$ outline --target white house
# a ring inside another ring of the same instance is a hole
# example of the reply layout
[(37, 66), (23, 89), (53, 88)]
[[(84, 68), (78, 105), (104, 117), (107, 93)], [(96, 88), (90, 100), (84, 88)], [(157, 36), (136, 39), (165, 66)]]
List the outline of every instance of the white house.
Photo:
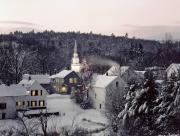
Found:
[(15, 118), (17, 114), (16, 113), (17, 110), (21, 110), (26, 108), (27, 104), (26, 99), (28, 96), (28, 91), (27, 93), (26, 88), (20, 85), (15, 85), (7, 86), (3, 84), (1, 85), (0, 86), (0, 119), (13, 118)]
[(179, 77), (180, 71), (180, 64), (176, 63), (172, 63), (166, 70), (168, 80), (169, 78), (170, 80), (171, 76)]
[(106, 95), (107, 91), (109, 91), (116, 90), (121, 91), (125, 89), (126, 89), (127, 85), (126, 84), (119, 76), (113, 76), (101, 75), (97, 75), (97, 76), (93, 78), (92, 84), (92, 88), (93, 89), (89, 90), (89, 95), (90, 99), (94, 102), (93, 103), (94, 108), (104, 111), (105, 111), (105, 107)]
[(22, 80), (19, 84), (24, 87), (25, 87), (27, 91), (29, 94), (27, 98), (26, 97), (27, 104), (28, 102), (27, 109), (42, 109), (46, 108), (47, 104), (47, 94), (48, 94), (46, 90), (35, 80)]
[(140, 77), (139, 78), (139, 74), (136, 73), (131, 67), (127, 66), (121, 66), (121, 67), (117, 65), (118, 66), (112, 66), (105, 74), (109, 76), (119, 76), (127, 83), (131, 82), (132, 81), (137, 81)]
[(35, 75), (31, 74), (24, 74), (22, 77), (22, 81), (19, 82), (26, 82), (28, 80), (34, 80), (38, 82), (45, 90), (46, 88), (46, 91), (50, 94), (55, 93), (55, 91), (52, 85), (51, 84), (51, 80), (49, 75), (48, 74), (42, 75), (44, 74), (39, 74)]

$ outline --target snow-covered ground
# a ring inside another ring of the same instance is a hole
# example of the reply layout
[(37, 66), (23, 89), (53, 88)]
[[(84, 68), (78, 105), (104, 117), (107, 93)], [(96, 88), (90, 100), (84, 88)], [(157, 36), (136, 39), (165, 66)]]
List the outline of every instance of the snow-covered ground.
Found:
[[(60, 115), (55, 117), (48, 120), (48, 128), (52, 128), (51, 127), (58, 129), (63, 127), (67, 127), (74, 128), (79, 127), (87, 130), (92, 131), (105, 128), (107, 125), (107, 120), (104, 114), (99, 111), (94, 109), (90, 109), (84, 110), (80, 108), (80, 106), (73, 102), (69, 95), (65, 95), (53, 94), (54, 95), (49, 95), (47, 99), (47, 108), (49, 112), (59, 112), (60, 114)], [(18, 127), (18, 121), (14, 120), (0, 120), (0, 129), (2, 125), (3, 127), (1, 128), (8, 128), (14, 126), (14, 127)], [(102, 133), (101, 131), (102, 135), (105, 135)], [(99, 132), (98, 136), (100, 134)]]
[(95, 129), (104, 127), (104, 125), (107, 125), (107, 121), (105, 115), (99, 111), (92, 109), (85, 110), (81, 109), (79, 105), (75, 104), (72, 100), (69, 95), (64, 95), (54, 94), (49, 96), (48, 97), (48, 104), (47, 102), (48, 111), (53, 112), (59, 112), (61, 116), (60, 115), (57, 119), (58, 121), (58, 125), (63, 126), (78, 126), (82, 128), (91, 129)]

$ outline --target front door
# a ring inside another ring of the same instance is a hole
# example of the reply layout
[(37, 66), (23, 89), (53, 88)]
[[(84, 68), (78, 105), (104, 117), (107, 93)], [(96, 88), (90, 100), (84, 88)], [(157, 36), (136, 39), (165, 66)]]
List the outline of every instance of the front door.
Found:
[(5, 113), (2, 113), (2, 119), (5, 119), (5, 115), (6, 117)]

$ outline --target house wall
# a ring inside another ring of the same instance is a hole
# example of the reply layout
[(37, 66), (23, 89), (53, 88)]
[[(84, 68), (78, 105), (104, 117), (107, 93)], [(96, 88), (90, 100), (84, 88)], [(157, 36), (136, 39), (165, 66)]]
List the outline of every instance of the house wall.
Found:
[[(29, 92), (30, 92), (29, 94), (26, 98), (26, 100), (31, 102), (32, 101), (36, 101), (37, 102), (37, 106), (35, 107), (30, 106), (27, 108), (43, 108), (47, 106), (47, 92), (42, 86), (37, 83), (34, 83), (30, 88)], [(35, 91), (33, 90), (38, 90), (38, 92), (39, 94), (42, 89), (42, 95), (35, 96), (31, 96), (31, 92), (31, 91)], [(39, 101), (41, 101), (42, 99), (45, 103), (44, 104), (46, 105), (42, 106), (39, 106)]]
[[(126, 89), (127, 85), (120, 77), (117, 77), (116, 79), (105, 88), (96, 87), (92, 87), (92, 88), (89, 92), (89, 96), (92, 101), (93, 101), (93, 107), (98, 110), (105, 111), (106, 109), (106, 105), (105, 105), (107, 100), (106, 98), (108, 97), (107, 94), (108, 91), (120, 91), (116, 93), (121, 93), (122, 90), (122, 92)], [(116, 86), (116, 82), (118, 82), (118, 86)], [(101, 103), (101, 107), (100, 109), (100, 105)]]
[(0, 109), (0, 119), (2, 119), (2, 114), (5, 113), (5, 118), (8, 119), (15, 118), (16, 116), (15, 100), (15, 98), (13, 97), (0, 97), (0, 103), (6, 103), (6, 108), (4, 109)]
[[(93, 105), (94, 108), (98, 110), (104, 110), (105, 108), (105, 95), (106, 89), (105, 88), (101, 88), (96, 87), (92, 88), (89, 92), (89, 97), (91, 98)], [(100, 105), (101, 103), (101, 107), (100, 109)]]

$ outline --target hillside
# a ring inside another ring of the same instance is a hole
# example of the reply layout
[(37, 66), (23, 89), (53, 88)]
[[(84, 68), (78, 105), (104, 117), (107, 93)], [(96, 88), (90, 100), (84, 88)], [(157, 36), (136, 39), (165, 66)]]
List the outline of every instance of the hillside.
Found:
[(180, 42), (173, 43), (167, 40), (166, 42), (162, 43), (157, 41), (153, 41), (141, 39), (129, 38), (126, 36), (118, 37), (113, 35), (107, 36), (99, 34), (87, 33), (74, 32), (60, 33), (49, 31), (40, 32), (36, 33), (32, 31), (28, 33), (16, 32), (10, 34), (4, 35), (0, 35), (0, 52), (1, 50), (0, 59), (0, 65), (1, 67), (0, 72), (1, 78), (4, 83), (10, 83), (9, 77), (13, 77), (15, 82), (19, 81), (23, 73), (47, 73), (51, 74), (56, 72), (60, 70), (65, 67), (69, 67), (71, 61), (72, 53), (74, 45), (74, 40), (77, 40), (78, 46), (78, 51), (81, 57), (91, 61), (90, 64), (96, 64), (103, 59), (104, 65), (111, 65), (108, 60), (112, 60), (122, 65), (129, 65), (136, 69), (140, 70), (145, 68), (145, 67), (157, 65), (167, 67), (170, 63), (175, 62), (180, 62), (179, 58), (180, 46)]

